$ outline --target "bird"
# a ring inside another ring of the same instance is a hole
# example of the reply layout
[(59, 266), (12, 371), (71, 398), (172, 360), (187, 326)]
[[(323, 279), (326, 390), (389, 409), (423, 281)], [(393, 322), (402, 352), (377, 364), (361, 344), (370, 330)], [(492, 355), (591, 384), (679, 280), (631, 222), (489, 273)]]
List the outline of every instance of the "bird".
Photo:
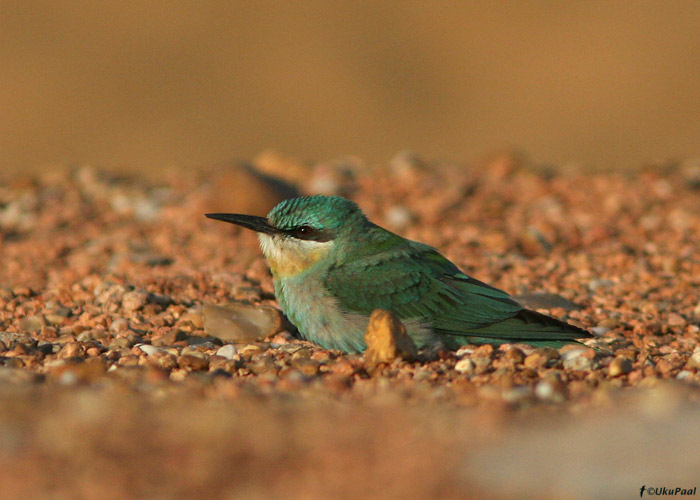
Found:
[(206, 217), (240, 226), (257, 232), (261, 248), (271, 270), (275, 293), (282, 310), (303, 338), (329, 349), (335, 349), (349, 353), (361, 353), (366, 347), (364, 337), (370, 315), (376, 308), (392, 311), (400, 320), (419, 349), (433, 348), (456, 349), (464, 345), (499, 345), (509, 343), (528, 344), (534, 347), (560, 347), (592, 336), (588, 331), (538, 312), (525, 308), (505, 292), (467, 275), (431, 246), (406, 239), (371, 222), (357, 204), (343, 197), (315, 195), (286, 199), (274, 207), (266, 217), (228, 213), (206, 213)]

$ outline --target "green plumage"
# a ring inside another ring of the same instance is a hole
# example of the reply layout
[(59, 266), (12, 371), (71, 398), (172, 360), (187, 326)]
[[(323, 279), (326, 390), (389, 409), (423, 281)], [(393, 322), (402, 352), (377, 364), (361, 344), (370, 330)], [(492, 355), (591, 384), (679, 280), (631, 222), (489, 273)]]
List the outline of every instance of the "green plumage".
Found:
[(433, 331), (440, 335), (446, 345), (453, 348), (469, 343), (479, 344), (488, 343), (522, 342), (534, 345), (559, 346), (591, 335), (586, 331), (537, 312), (526, 310), (506, 293), (465, 275), (455, 265), (429, 246), (404, 239), (375, 225), (373, 230), (361, 233), (348, 244), (356, 248), (346, 249), (345, 255), (354, 257), (341, 260), (329, 269), (324, 283), (332, 295), (337, 297), (341, 308), (347, 311), (369, 314), (376, 308), (391, 310), (403, 320), (420, 319), (430, 324)]

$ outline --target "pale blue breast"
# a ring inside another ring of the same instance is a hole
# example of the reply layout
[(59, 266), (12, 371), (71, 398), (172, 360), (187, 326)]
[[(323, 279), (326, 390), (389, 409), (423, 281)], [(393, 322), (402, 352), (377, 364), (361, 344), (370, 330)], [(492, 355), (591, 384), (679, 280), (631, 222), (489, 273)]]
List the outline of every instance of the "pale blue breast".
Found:
[(319, 344), (328, 349), (337, 349), (349, 352), (360, 352), (365, 349), (364, 336), (368, 321), (368, 316), (357, 313), (350, 313), (341, 311), (335, 298), (324, 288), (321, 280), (312, 273), (303, 273), (293, 277), (282, 278), (275, 280), (275, 291), (282, 309), (292, 323), (297, 327), (303, 338)]
[[(341, 311), (337, 299), (333, 297), (323, 285), (322, 280), (314, 273), (309, 272), (292, 277), (275, 279), (275, 291), (282, 309), (289, 319), (298, 329), (302, 337), (329, 349), (337, 349), (347, 352), (362, 352), (365, 348), (364, 336), (369, 320), (369, 315), (355, 312)], [(408, 333), (414, 340), (420, 349), (439, 343), (439, 339), (434, 335), (430, 326), (420, 319), (408, 319), (403, 321)]]

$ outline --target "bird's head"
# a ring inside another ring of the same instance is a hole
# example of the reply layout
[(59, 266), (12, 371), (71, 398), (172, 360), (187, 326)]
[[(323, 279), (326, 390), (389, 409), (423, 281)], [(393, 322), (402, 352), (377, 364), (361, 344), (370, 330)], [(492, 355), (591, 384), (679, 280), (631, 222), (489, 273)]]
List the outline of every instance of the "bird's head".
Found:
[(258, 232), (262, 249), (275, 277), (287, 277), (299, 274), (328, 256), (335, 246), (345, 239), (352, 238), (354, 233), (366, 225), (367, 219), (356, 204), (342, 197), (317, 195), (290, 199), (282, 201), (269, 212), (267, 218), (249, 215), (220, 213), (206, 214), (206, 217), (235, 224)]

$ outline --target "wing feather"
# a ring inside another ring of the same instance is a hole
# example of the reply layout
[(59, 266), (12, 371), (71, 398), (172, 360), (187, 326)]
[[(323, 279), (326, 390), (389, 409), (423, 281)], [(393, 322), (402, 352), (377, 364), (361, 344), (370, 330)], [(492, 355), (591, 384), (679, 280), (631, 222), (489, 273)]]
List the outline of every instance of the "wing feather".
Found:
[(369, 314), (376, 308), (390, 309), (403, 320), (417, 320), (429, 323), (435, 332), (454, 338), (462, 338), (461, 343), (475, 339), (486, 341), (498, 339), (526, 342), (530, 340), (566, 340), (591, 336), (588, 332), (550, 317), (525, 309), (505, 292), (466, 275), (434, 249), (420, 243), (398, 240), (395, 245), (379, 253), (367, 255), (359, 259), (338, 264), (330, 269), (324, 284), (339, 301), (340, 307), (347, 311)]

